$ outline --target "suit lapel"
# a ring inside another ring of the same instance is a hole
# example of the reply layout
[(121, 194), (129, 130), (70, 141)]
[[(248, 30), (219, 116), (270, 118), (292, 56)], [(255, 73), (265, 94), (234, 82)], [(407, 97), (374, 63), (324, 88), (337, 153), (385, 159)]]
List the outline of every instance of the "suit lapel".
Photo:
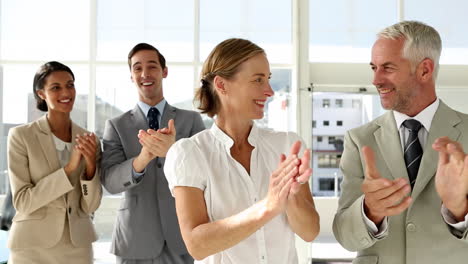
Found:
[(447, 136), (451, 139), (457, 141), (461, 133), (455, 126), (462, 121), (460, 119), (457, 114), (440, 100), (440, 104), (434, 116), (424, 148), (424, 152), (419, 169), (417, 178), (412, 195), (414, 199), (421, 193), (428, 183), (435, 175), (438, 163), (438, 155), (437, 151), (433, 150), (432, 145), (435, 140), (440, 137)]
[(138, 134), (139, 130), (143, 130), (147, 131), (149, 128), (148, 122), (146, 117), (140, 108), (137, 104), (127, 115), (126, 113), (125, 123), (121, 129), (125, 131), (124, 133), (125, 137), (128, 141), (127, 144), (131, 147), (125, 152), (128, 152), (128, 155), (133, 157), (138, 156), (140, 152), (142, 147), (139, 141)]
[(56, 149), (55, 144), (52, 137), (52, 133), (46, 117), (47, 115), (42, 116), (37, 122), (39, 127), (39, 131), (36, 135), (45, 157), (47, 160), (48, 164), (51, 169), (57, 169), (61, 167), (56, 153)]
[(130, 126), (136, 129), (135, 130), (134, 133), (130, 133), (135, 135), (137, 135), (139, 129), (143, 129), (145, 130), (149, 129), (149, 127), (148, 122), (146, 117), (138, 105), (138, 103), (132, 111), (131, 110), (131, 114), (130, 118), (132, 123), (134, 123)]
[(408, 177), (404, 160), (403, 155), (399, 133), (398, 129), (396, 127), (396, 122), (393, 115), (393, 112), (389, 111), (380, 119), (376, 120), (376, 124), (381, 127), (374, 132), (374, 136), (381, 156), (384, 160), (387, 166), (391, 173), (391, 178), (395, 179), (398, 178), (403, 177), (408, 180)]
[(163, 113), (161, 117), (161, 121), (160, 128), (163, 128), (168, 126), (168, 122), (171, 118), (172, 119), (175, 121), (176, 112), (176, 108), (173, 107), (166, 102), (166, 104)]

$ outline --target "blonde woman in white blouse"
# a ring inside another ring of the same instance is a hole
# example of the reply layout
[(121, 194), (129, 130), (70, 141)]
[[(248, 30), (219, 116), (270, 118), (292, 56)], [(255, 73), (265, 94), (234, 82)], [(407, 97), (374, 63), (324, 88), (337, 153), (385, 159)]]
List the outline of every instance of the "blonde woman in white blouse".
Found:
[(296, 133), (277, 132), (257, 127), (253, 120), (263, 118), (265, 102), (274, 93), (269, 83), (271, 73), (265, 51), (246, 39), (228, 39), (217, 45), (205, 61), (202, 72), (202, 86), (197, 90), (196, 98), (200, 103), (199, 108), (211, 117), (216, 116), (215, 122), (211, 129), (203, 131), (188, 139), (182, 139), (173, 145), (166, 156), (165, 173), (171, 190), (175, 198), (178, 218), (183, 238), (191, 255), (202, 263), (298, 263), (293, 234), (298, 235), (306, 241), (312, 241), (319, 233), (319, 220), (308, 183), (311, 173), (310, 164), (310, 150), (304, 150), (304, 145)]
[(9, 175), (16, 212), (9, 236), (8, 246), (11, 250), (8, 263), (58, 263), (93, 263), (93, 256), (91, 243), (97, 239), (90, 216), (99, 206), (102, 194), (97, 164), (101, 153), (99, 141), (94, 134), (88, 132), (71, 121), (70, 116), (75, 99), (74, 75), (68, 67), (58, 62), (51, 61), (41, 66), (34, 78), (33, 90), (39, 110), (47, 112), (44, 116), (31, 123), (10, 129), (8, 140), (8, 157)]

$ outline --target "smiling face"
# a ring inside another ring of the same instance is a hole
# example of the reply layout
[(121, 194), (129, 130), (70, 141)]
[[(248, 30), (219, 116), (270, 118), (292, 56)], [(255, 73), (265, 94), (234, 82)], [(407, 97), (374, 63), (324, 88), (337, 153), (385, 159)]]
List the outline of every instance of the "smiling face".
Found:
[(152, 106), (157, 104), (163, 99), (162, 80), (167, 77), (167, 67), (162, 69), (157, 52), (152, 50), (140, 50), (131, 57), (131, 78), (138, 90), (140, 101)]
[(76, 93), (73, 76), (69, 73), (65, 71), (56, 71), (49, 74), (45, 79), (43, 89), (38, 90), (37, 93), (41, 98), (46, 101), (49, 113), (53, 112), (69, 114), (72, 111)]
[(373, 84), (375, 85), (379, 93), (382, 106), (385, 109), (393, 110), (410, 115), (420, 111), (415, 109), (417, 105), (415, 103), (423, 93), (422, 88), (418, 80), (416, 68), (413, 68), (409, 60), (403, 57), (404, 38), (393, 40), (391, 39), (379, 38), (375, 43), (372, 49), (372, 59), (370, 64), (374, 74)]
[(265, 54), (262, 53), (255, 56), (242, 63), (239, 68), (233, 79), (228, 80), (224, 79), (216, 81), (215, 82), (218, 87), (218, 92), (220, 96), (223, 112), (229, 114), (234, 114), (238, 118), (251, 120), (256, 119), (260, 119), (263, 117), (265, 104), (268, 98), (274, 94), (269, 82), (270, 76), (271, 74), (269, 64)]

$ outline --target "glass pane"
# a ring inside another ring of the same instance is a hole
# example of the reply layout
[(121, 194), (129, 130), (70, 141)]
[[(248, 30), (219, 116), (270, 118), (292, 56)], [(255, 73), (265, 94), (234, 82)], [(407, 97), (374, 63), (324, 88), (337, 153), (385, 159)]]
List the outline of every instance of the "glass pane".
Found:
[(215, 45), (228, 38), (234, 37), (247, 38), (264, 48), (268, 56), (270, 63), (291, 63), (292, 59), (292, 39), (291, 35), (292, 21), (291, 1), (273, 0), (242, 0), (238, 1), (222, 0), (200, 0), (200, 56), (203, 61)]
[[(468, 21), (466, 18), (466, 10), (468, 10), (468, 1), (450, 0), (444, 1), (442, 2), (434, 0), (415, 0), (411, 1), (404, 1), (405, 5), (405, 15), (407, 20), (418, 20), (427, 23), (436, 29), (442, 37), (443, 47), (440, 63), (447, 64), (468, 64), (468, 34), (466, 34), (466, 30), (468, 27)], [(420, 7), (424, 4), (424, 8)]]
[(138, 100), (138, 94), (137, 89), (131, 81), (129, 69), (127, 65), (109, 66), (96, 66), (96, 122), (95, 126), (97, 135), (102, 138), (105, 122), (106, 120), (117, 116), (125, 112), (134, 108)]
[[(2, 98), (1, 107), (0, 111), (2, 114), (0, 122), (0, 195), (5, 194), (7, 190), (8, 182), (8, 178), (7, 155), (7, 137), (9, 129), (13, 126), (10, 124), (5, 124), (3, 121), (3, 114), (5, 111), (3, 108), (3, 100), (4, 94), (3, 87), (3, 78), (4, 70), (0, 64), (0, 94)], [(3, 244), (6, 245), (6, 237), (3, 238)], [(4, 256), (8, 252), (3, 252)], [(3, 259), (6, 260), (7, 256)], [(0, 241), (2, 240), (0, 237)]]
[(439, 89), (437, 89), (437, 96), (445, 103), (452, 108), (463, 113), (468, 113), (468, 106), (466, 102), (466, 98), (468, 98), (468, 84), (467, 87), (454, 87), (450, 88), (444, 87), (439, 87)]
[(72, 120), (83, 128), (87, 129), (88, 100), (89, 89), (90, 85), (89, 70), (89, 65), (76, 65), (70, 64), (69, 66), (72, 70), (75, 76), (76, 97), (73, 109), (71, 116)]
[[(319, 235), (311, 244), (311, 251), (315, 259), (325, 260), (330, 259), (351, 260), (356, 256), (356, 253), (344, 249), (335, 239), (332, 232), (332, 224), (333, 216), (336, 212), (338, 203), (337, 195), (338, 197), (341, 191), (340, 186), (342, 179), (342, 175), (339, 169), (339, 165), (343, 149), (345, 131), (364, 124), (386, 112), (381, 108), (379, 95), (369, 95), (345, 93), (315, 92), (312, 95), (313, 104), (312, 102), (312, 122), (316, 124), (312, 131), (312, 165), (313, 171), (312, 184), (312, 188), (316, 203), (317, 210), (321, 216), (321, 231)], [(323, 126), (323, 121), (328, 121), (328, 126)], [(324, 106), (323, 101), (329, 102)]]
[(176, 107), (184, 109), (193, 110), (194, 87), (193, 83), (194, 73), (193, 67), (181, 66), (174, 66), (168, 65), (168, 74), (167, 78), (163, 82), (163, 90), (164, 96), (168, 103)]
[(8, 129), (11, 127), (1, 124), (0, 123), (0, 127), (3, 131), (3, 133), (1, 137), (0, 148), (0, 155), (1, 153), (0, 160), (0, 195), (6, 194), (8, 187), (9, 182), (8, 177), (7, 155), (7, 135)]
[(381, 29), (394, 23), (397, 21), (397, 10), (396, 1), (376, 0), (309, 0), (309, 60), (315, 62), (368, 62), (370, 58), (370, 49), (373, 44), (376, 35)]
[[(364, 124), (376, 118), (386, 111), (381, 107), (380, 100), (378, 95), (369, 95), (342, 93), (333, 93), (315, 92), (313, 95), (313, 120), (317, 124), (312, 130), (312, 147), (313, 153), (312, 157), (313, 171), (313, 194), (316, 196), (333, 196), (339, 194), (338, 185), (335, 185), (335, 181), (340, 181), (342, 176), (338, 166), (340, 161), (343, 149), (344, 137), (346, 131)], [(322, 188), (325, 182), (328, 183), (333, 182), (333, 189), (326, 189)], [(322, 102), (327, 101), (335, 102), (341, 100), (341, 104), (327, 104), (325, 107)]]
[(193, 1), (179, 0), (166, 1), (162, 0), (137, 0), (133, 1), (121, 0), (98, 0), (97, 17), (97, 31), (98, 45), (97, 56), (98, 60), (127, 61), (127, 54), (133, 46), (140, 42), (146, 42), (155, 46), (165, 56), (168, 61), (193, 61), (193, 22), (194, 20)]
[(291, 69), (271, 69), (272, 75), (271, 74), (270, 84), (275, 93), (273, 97), (269, 98), (265, 106), (265, 114), (263, 119), (256, 121), (258, 125), (281, 131), (286, 131), (290, 130), (288, 120), (290, 119), (289, 102), (290, 98), (291, 76)]
[(40, 1), (32, 0), (3, 0), (1, 2), (1, 38), (2, 42), (1, 49), (1, 57), (5, 60), (81, 60), (89, 58), (89, 25), (90, 17), (89, 13), (90, 7), (89, 1), (78, 1), (44, 0)]

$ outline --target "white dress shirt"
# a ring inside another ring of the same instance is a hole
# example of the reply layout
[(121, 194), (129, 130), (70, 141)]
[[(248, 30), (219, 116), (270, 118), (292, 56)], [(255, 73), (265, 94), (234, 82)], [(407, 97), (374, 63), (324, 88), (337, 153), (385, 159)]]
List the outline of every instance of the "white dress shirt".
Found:
[[(192, 137), (179, 140), (170, 148), (166, 158), (164, 170), (172, 193), (174, 186), (187, 186), (199, 188), (203, 191), (209, 218), (211, 222), (229, 217), (246, 209), (266, 197), (268, 190), (270, 174), (277, 168), (281, 153), (288, 154), (293, 143), (298, 140), (303, 141), (297, 134), (290, 132), (277, 132), (265, 129), (259, 128), (254, 124), (249, 134), (248, 141), (254, 148), (251, 154), (250, 176), (244, 167), (231, 156), (230, 150), (234, 143), (232, 139), (214, 124), (211, 129), (202, 131)], [(237, 245), (206, 258), (198, 263), (216, 264), (221, 263), (272, 263), (285, 264), (298, 263), (295, 245), (295, 236), (288, 223), (287, 217), (284, 213), (277, 216)], [(301, 154), (306, 145), (302, 144)]]
[[(434, 102), (419, 113), (415, 117), (410, 117), (405, 114), (395, 111), (393, 111), (396, 123), (396, 127), (399, 128), (399, 131), (401, 142), (402, 151), (409, 136), (409, 130), (402, 125), (405, 120), (410, 119), (414, 119), (420, 122), (422, 126), (418, 133), (418, 138), (420, 142), (423, 152), (426, 144), (427, 139), (433, 118), (439, 106), (440, 100), (437, 98)], [(386, 216), (379, 229), (365, 214), (362, 206), (362, 212), (365, 221), (369, 230), (373, 233), (375, 237), (379, 238), (383, 235), (388, 227), (388, 219)], [(457, 223), (453, 218), (446, 208), (442, 204), (441, 213), (446, 223), (450, 225), (456, 229), (462, 231), (466, 229), (466, 223), (468, 218), (468, 214), (465, 218), (465, 222), (461, 222)]]
[(60, 139), (54, 135), (53, 136), (53, 137), (55, 145), (57, 152), (58, 158), (61, 166), (64, 167), (69, 162), (72, 150), (72, 146), (71, 142), (65, 142)]

